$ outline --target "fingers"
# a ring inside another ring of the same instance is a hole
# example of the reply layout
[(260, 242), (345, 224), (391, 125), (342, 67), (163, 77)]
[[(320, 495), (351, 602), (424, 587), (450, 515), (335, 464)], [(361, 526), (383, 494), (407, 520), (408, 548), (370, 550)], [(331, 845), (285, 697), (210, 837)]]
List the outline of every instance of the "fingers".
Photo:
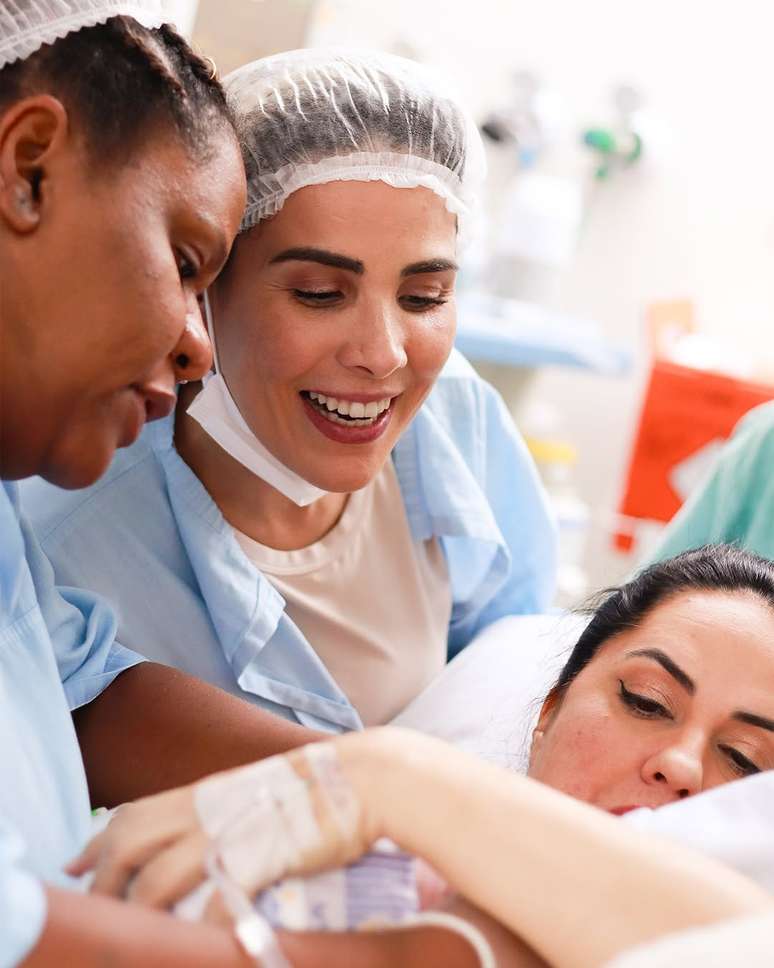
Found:
[(91, 892), (118, 897), (125, 896), (130, 880), (157, 855), (179, 841), (200, 830), (193, 805), (193, 794), (189, 787), (123, 806), (107, 828), (94, 838), (79, 857), (70, 866), (71, 871), (84, 872), (94, 869), (94, 877)]
[(103, 849), (107, 828), (91, 839), (79, 855), (72, 860), (65, 868), (65, 872), (73, 877), (79, 877), (86, 873), (94, 868)]
[(164, 850), (154, 855), (136, 874), (128, 886), (127, 899), (149, 907), (166, 909), (196, 888), (206, 877), (205, 858), (209, 843), (207, 836), (199, 831), (173, 843)]
[(132, 831), (130, 835), (125, 835), (119, 840), (105, 842), (94, 869), (94, 878), (90, 888), (91, 893), (121, 898), (126, 896), (130, 881), (143, 866), (172, 842), (171, 838), (162, 839), (156, 836), (149, 840), (141, 833)]

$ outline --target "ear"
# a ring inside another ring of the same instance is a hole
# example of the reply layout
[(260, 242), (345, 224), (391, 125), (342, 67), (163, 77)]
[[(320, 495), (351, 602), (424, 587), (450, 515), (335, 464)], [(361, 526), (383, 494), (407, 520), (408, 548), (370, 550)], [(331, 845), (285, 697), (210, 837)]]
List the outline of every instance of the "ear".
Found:
[(40, 222), (43, 204), (48, 195), (48, 182), (52, 162), (67, 140), (69, 126), (67, 113), (60, 101), (49, 95), (36, 95), (15, 103), (0, 116), (0, 218), (14, 233), (25, 234), (34, 231)]
[(530, 751), (530, 765), (539, 753), (545, 735), (561, 703), (561, 697), (560, 692), (556, 689), (552, 689), (544, 701), (539, 715), (537, 724), (532, 733)]

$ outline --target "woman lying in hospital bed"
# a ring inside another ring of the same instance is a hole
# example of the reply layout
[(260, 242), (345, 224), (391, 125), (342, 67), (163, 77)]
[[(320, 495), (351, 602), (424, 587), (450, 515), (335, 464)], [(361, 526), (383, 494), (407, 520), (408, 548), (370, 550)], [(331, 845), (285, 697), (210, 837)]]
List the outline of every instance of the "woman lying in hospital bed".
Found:
[[(210, 873), (198, 895), (199, 909), (218, 887), (226, 898), (258, 896), (258, 908), (279, 927), (318, 929), (366, 927), (375, 922), (416, 923), (419, 904), (398, 855), (372, 855), (339, 879), (294, 879), (258, 894), (280, 876), (348, 862), (383, 836), (430, 862), (450, 885), (487, 915), (451, 900), (452, 909), (464, 915), (467, 927), (444, 917), (438, 922), (471, 938), (452, 958), (447, 949), (407, 951), (401, 964), (472, 964), (474, 946), (482, 964), (492, 964), (486, 947), (492, 944), (501, 965), (596, 966), (635, 945), (687, 927), (774, 908), (774, 898), (738, 874), (679, 846), (635, 833), (620, 816), (657, 809), (774, 767), (774, 564), (753, 555), (721, 545), (693, 552), (654, 566), (603, 598), (544, 702), (532, 739), (528, 778), (506, 773), (416, 733), (389, 730), (352, 736), (228, 773), (127, 808), (89, 848), (78, 868), (96, 867), (95, 889), (123, 894), (130, 871), (136, 874), (128, 893), (143, 902), (170, 906)], [(322, 901), (321, 883), (337, 897)]]

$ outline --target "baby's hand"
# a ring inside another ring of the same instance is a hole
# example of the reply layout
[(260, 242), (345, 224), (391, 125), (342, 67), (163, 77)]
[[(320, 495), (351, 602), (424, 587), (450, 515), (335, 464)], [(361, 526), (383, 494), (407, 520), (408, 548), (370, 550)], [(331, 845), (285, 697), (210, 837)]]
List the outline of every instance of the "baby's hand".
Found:
[(438, 909), (446, 906), (456, 893), (431, 865), (417, 857), (415, 861), (415, 874), (420, 910)]

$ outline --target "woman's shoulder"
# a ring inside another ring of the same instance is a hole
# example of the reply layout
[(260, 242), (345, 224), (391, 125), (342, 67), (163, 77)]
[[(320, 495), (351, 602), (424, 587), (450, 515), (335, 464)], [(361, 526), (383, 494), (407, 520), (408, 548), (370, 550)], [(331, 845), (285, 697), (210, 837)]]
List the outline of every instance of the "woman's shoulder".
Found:
[(99, 518), (102, 526), (118, 520), (118, 514), (103, 514), (108, 506), (125, 504), (136, 505), (141, 501), (147, 507), (154, 491), (160, 488), (162, 476), (156, 460), (149, 433), (156, 428), (147, 426), (136, 442), (129, 447), (118, 451), (107, 470), (99, 480), (89, 487), (76, 490), (67, 490), (57, 487), (38, 477), (23, 481), (20, 488), (22, 508), (43, 547), (60, 536), (76, 527), (84, 527), (87, 520)]
[(458, 350), (453, 349), (421, 411), (430, 413), (452, 428), (466, 426), (480, 427), (482, 414), (494, 413), (500, 419), (502, 403), (496, 390), (479, 375), (468, 360)]

